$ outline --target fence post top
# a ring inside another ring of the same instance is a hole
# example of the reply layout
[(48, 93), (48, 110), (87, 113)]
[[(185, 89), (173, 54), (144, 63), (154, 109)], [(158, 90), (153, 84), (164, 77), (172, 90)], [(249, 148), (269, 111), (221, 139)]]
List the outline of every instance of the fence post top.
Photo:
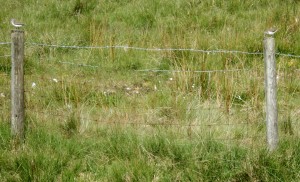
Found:
[(11, 33), (24, 33), (24, 30), (17, 29), (13, 29), (12, 31), (11, 29)]

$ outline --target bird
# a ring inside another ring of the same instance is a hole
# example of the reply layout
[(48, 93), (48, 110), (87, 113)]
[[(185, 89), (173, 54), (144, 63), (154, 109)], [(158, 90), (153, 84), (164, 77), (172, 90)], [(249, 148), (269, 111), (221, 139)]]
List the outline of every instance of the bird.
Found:
[(26, 24), (18, 22), (14, 19), (11, 19), (11, 23), (14, 27), (19, 28), (25, 25)]
[(265, 31), (265, 35), (268, 35), (273, 36), (278, 30), (278, 29), (274, 27), (271, 28)]

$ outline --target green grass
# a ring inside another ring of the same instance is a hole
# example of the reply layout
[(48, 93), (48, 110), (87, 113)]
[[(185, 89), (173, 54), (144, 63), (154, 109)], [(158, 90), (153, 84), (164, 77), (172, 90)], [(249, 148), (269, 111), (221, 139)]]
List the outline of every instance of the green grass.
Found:
[(277, 181), (295, 181), (299, 180), (299, 143), (297, 139), (290, 139), (282, 142), (278, 151), (271, 154), (263, 149), (246, 149), (242, 147), (224, 145), (222, 142), (198, 139), (181, 142), (169, 133), (161, 132), (149, 133), (146, 135), (137, 134), (136, 130), (129, 127), (100, 127), (89, 136), (77, 134), (70, 137), (62, 134), (56, 131), (46, 130), (43, 126), (39, 126), (28, 131), (25, 144), (20, 148), (16, 149), (10, 145), (10, 137), (7, 131), (9, 127), (7, 124), (1, 127), (1, 153), (0, 160), (2, 165), (0, 170), (1, 178), (10, 181), (120, 181), (150, 181), (154, 180), (163, 181), (185, 181), (189, 180), (196, 181)]
[[(230, 53), (203, 53), (177, 50), (151, 51), (118, 48), (96, 49), (74, 49), (33, 45), (32, 43), (41, 43), (58, 45), (103, 46), (121, 45), (148, 48), (188, 48), (208, 50), (237, 50), (249, 52), (263, 52), (263, 33), (268, 27), (276, 26), (280, 30), (275, 34), (277, 52), (300, 55), (299, 30), (299, 16), (300, 4), (297, 0), (251, 1), (166, 0), (134, 0), (114, 1), (100, 0), (40, 1), (26, 0), (21, 2), (0, 0), (2, 7), (0, 14), (0, 42), (9, 42), (11, 26), (9, 22), (10, 18), (15, 18), (27, 24), (24, 28), (26, 40), (25, 51), (26, 139), (22, 146), (16, 147), (10, 136), (10, 58), (0, 57), (0, 179), (4, 181), (299, 181), (299, 105), (300, 101), (299, 68), (299, 58), (277, 56), (279, 125), (280, 143), (278, 149), (274, 153), (267, 152), (265, 143), (264, 82), (264, 64), (262, 55), (249, 55)], [(240, 69), (240, 71), (226, 72), (198, 73), (192, 71), (200, 70), (228, 70)], [(0, 45), (0, 56), (10, 54), (10, 45)], [(176, 70), (176, 72), (140, 72), (144, 69)]]

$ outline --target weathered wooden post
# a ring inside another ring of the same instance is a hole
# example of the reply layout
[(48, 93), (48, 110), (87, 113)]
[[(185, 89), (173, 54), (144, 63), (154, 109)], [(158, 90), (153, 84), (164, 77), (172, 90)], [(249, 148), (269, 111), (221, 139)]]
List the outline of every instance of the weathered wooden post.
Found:
[(279, 139), (278, 136), (278, 123), (277, 100), (277, 90), (276, 71), (275, 48), (275, 40), (273, 36), (275, 34), (276, 30), (269, 30), (265, 32), (264, 45), (264, 51), (265, 73), (265, 86), (266, 108), (266, 119), (267, 135), (267, 139), (268, 149), (271, 151), (275, 150), (278, 144)]
[(11, 133), (13, 137), (16, 141), (18, 143), (23, 141), (24, 137), (24, 119), (25, 115), (24, 92), (24, 67), (23, 69), (24, 63), (24, 32), (23, 30), (15, 29), (17, 30), (12, 30), (11, 35), (11, 59), (12, 63), (11, 74), (11, 102), (12, 106), (11, 111)]

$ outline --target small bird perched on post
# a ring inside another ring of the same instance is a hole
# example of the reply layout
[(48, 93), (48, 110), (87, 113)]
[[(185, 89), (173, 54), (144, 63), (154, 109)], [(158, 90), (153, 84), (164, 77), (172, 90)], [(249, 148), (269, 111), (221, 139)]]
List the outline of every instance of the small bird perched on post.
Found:
[(19, 28), (25, 25), (25, 24), (18, 22), (14, 19), (11, 19), (11, 23), (14, 27)]
[(278, 30), (277, 28), (273, 27), (265, 31), (265, 35), (273, 36)]

